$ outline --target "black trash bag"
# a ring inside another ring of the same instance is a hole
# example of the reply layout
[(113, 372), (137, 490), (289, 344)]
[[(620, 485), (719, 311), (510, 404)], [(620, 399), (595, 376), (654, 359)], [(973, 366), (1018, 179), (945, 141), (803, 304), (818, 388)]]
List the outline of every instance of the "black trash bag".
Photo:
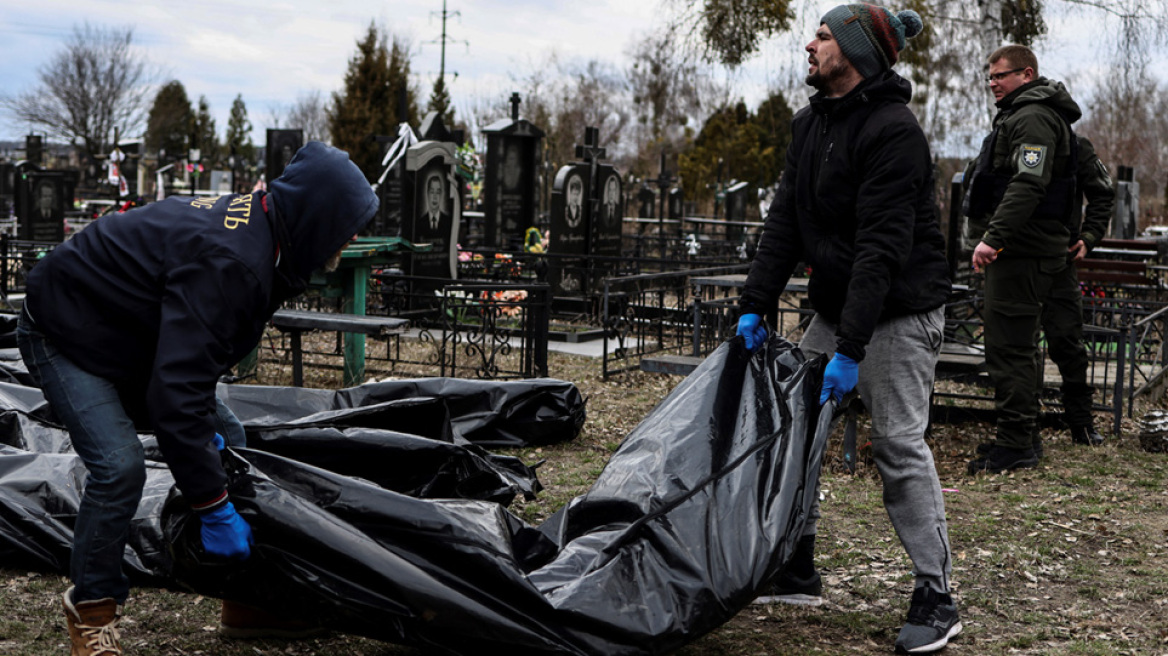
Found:
[[(488, 381), (453, 378), (423, 378), (372, 383), (336, 391), (304, 388), (237, 385), (219, 385), (218, 394), (248, 429), (269, 426), (324, 423), (335, 426), (363, 426), (395, 430), (437, 439), (449, 439), (438, 433), (449, 426), (454, 443), (470, 442), (486, 448), (513, 447), (551, 444), (571, 440), (578, 436), (585, 420), (585, 402), (575, 384), (548, 378), (513, 381)], [(412, 399), (442, 400), (450, 421), (440, 421), (430, 413), (405, 411), (396, 402)]]
[[(541, 488), (534, 469), (513, 458), (491, 454), (471, 443), (461, 445), (377, 428), (335, 428), (322, 423), (286, 428), (263, 428), (252, 431), (248, 438), (253, 446), (305, 459), (316, 466), (361, 478), (419, 498), (472, 498), (508, 505), (520, 493), (530, 500)], [(39, 389), (0, 384), (0, 423), (0, 563), (67, 574), (73, 527), (87, 470), (73, 451), (67, 430), (44, 419), (52, 416)], [(147, 456), (147, 482), (131, 528), (123, 566), (134, 585), (172, 585), (170, 557), (160, 528), (162, 506), (174, 483), (151, 434), (139, 434)], [(436, 416), (440, 421), (426, 420), (448, 439), (454, 433), (448, 425), (443, 430), (440, 419), (447, 416), (442, 400), (426, 398), (386, 402), (400, 409)]]
[(271, 454), (243, 449), (227, 453), (233, 503), (254, 528), (256, 542), (251, 560), (227, 565), (202, 554), (196, 523), (186, 505), (175, 500), (164, 508), (163, 527), (175, 549), (174, 578), (189, 589), (211, 596), (233, 599), (278, 613), (310, 617), (333, 629), (447, 653), (586, 654), (657, 654), (670, 652), (724, 623), (742, 609), (791, 557), (809, 511), (832, 417), (817, 406), (824, 358), (806, 364), (799, 350), (775, 335), (751, 358), (738, 337), (721, 346), (628, 436), (591, 488), (538, 528), (528, 526), (498, 505), (474, 501), (419, 500)]

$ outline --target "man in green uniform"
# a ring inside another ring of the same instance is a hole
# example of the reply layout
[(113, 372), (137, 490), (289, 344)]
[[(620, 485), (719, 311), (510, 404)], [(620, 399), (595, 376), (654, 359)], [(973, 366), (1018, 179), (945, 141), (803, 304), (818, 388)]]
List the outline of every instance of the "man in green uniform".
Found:
[(1080, 239), (1072, 239), (1073, 226), (1077, 223), (1079, 192), (1075, 184), (1079, 145), (1070, 126), (1082, 113), (1062, 84), (1039, 76), (1037, 59), (1029, 47), (1013, 45), (1000, 48), (989, 57), (989, 84), (999, 111), (969, 179), (966, 210), (972, 226), (987, 226), (971, 257), (974, 269), (985, 273), (985, 337), (987, 370), (995, 387), (997, 422), (995, 440), (984, 454), (968, 464), (969, 473), (998, 472), (1037, 465), (1038, 455), (1034, 450), (1039, 404), (1037, 389), (1040, 362), (1037, 337), (1044, 306), (1064, 317), (1074, 315), (1055, 335), (1062, 360), (1080, 360), (1069, 369), (1082, 371), (1081, 387), (1065, 386), (1063, 391), (1080, 400), (1086, 396), (1086, 424), (1077, 427), (1076, 433), (1095, 434), (1090, 427), (1090, 389), (1086, 383), (1086, 355), (1081, 342), (1081, 304), (1068, 300), (1078, 289), (1071, 260), (1095, 244), (1102, 233), (1086, 232)]

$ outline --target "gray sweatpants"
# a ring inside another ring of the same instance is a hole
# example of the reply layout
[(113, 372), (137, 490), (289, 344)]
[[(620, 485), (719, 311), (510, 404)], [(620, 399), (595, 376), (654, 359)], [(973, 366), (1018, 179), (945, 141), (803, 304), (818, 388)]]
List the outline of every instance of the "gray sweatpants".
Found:
[[(873, 456), (883, 483), (883, 501), (894, 528), (913, 564), (917, 587), (926, 584), (940, 592), (948, 592), (952, 565), (943, 498), (931, 451), (925, 440), (935, 367), (943, 337), (943, 308), (931, 312), (891, 319), (878, 324), (859, 367), (857, 388), (871, 418), (871, 437)], [(837, 325), (815, 315), (799, 346), (809, 358), (821, 353), (834, 354)], [(817, 492), (803, 535), (815, 534), (820, 513)]]

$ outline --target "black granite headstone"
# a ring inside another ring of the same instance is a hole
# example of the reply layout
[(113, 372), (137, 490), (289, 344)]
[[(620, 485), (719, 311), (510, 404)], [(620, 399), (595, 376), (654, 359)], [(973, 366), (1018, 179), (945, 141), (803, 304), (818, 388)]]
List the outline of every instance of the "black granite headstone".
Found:
[[(406, 180), (408, 219), (403, 225), (403, 237), (414, 244), (431, 244), (430, 252), (409, 252), (404, 262), (410, 275), (446, 280), (457, 279), (457, 256), (461, 210), (459, 199), (454, 144), (449, 142), (424, 141), (408, 148), (406, 155)], [(437, 281), (421, 281), (414, 286), (412, 307), (429, 307), (436, 304), (437, 299), (432, 293), (443, 285)]]
[(598, 215), (591, 223), (589, 254), (618, 257), (621, 253), (621, 241), (624, 200), (621, 176), (613, 166), (602, 165), (598, 167), (599, 209)]
[(668, 197), (668, 218), (672, 220), (681, 220), (684, 214), (684, 190), (678, 186), (669, 190)]
[(656, 218), (656, 195), (652, 188), (644, 184), (638, 192), (638, 204), (639, 210), (637, 215), (641, 218)]
[[(742, 222), (746, 220), (746, 211), (750, 184), (746, 182), (737, 182), (731, 184), (725, 191), (726, 220), (730, 222)], [(739, 241), (744, 231), (743, 226), (726, 225), (727, 241)]]
[(18, 188), (17, 199), (18, 239), (51, 242), (60, 242), (64, 240), (64, 223), (65, 201), (67, 194), (71, 195), (69, 180), (62, 172), (44, 171), (31, 171), (16, 181)]
[(44, 154), (43, 139), (41, 135), (26, 135), (26, 141), (25, 150), (26, 154), (25, 159), (38, 167), (43, 166), (43, 158)]
[(518, 94), (512, 96), (512, 117), (497, 122), (483, 129), (487, 139), (487, 151), (483, 189), (485, 216), (485, 246), (512, 250), (521, 249), (527, 229), (536, 225), (538, 216), (538, 199), (537, 186), (539, 153), (544, 132), (526, 120), (518, 117)]
[[(589, 186), (590, 166), (576, 163), (564, 166), (557, 172), (551, 196), (551, 210), (549, 230), (549, 252), (557, 256), (549, 262), (548, 280), (555, 296), (578, 296), (587, 293), (586, 258), (589, 246)], [(579, 259), (565, 256), (579, 255)]]
[(281, 175), (285, 167), (294, 155), (304, 144), (303, 131), (299, 129), (267, 129), (266, 134), (265, 163), (265, 178), (269, 183)]

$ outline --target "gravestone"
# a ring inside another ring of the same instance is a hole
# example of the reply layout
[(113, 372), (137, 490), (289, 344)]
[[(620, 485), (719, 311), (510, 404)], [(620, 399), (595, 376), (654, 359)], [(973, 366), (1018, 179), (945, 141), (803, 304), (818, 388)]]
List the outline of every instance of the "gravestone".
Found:
[(61, 171), (27, 171), (16, 182), (16, 211), (18, 219), (18, 239), (58, 243), (64, 240), (64, 223), (66, 198), (71, 198), (72, 194), (70, 179)]
[(620, 174), (611, 165), (600, 165), (598, 169), (599, 210), (596, 218), (591, 223), (589, 253), (595, 255), (617, 257), (621, 256), (623, 211), (624, 205), (623, 185)]
[(410, 212), (405, 212), (405, 202), (406, 154), (408, 148), (418, 142), (416, 135), (408, 124), (399, 124), (397, 136), (377, 136), (376, 140), (383, 145), (381, 165), (381, 173), (375, 185), (380, 202), (377, 215), (366, 227), (362, 234), (376, 236), (403, 237), (403, 215), (408, 216)]
[(638, 190), (638, 216), (641, 218), (656, 218), (656, 194), (646, 183)]
[[(733, 182), (725, 191), (726, 222), (742, 222), (746, 221), (746, 210), (748, 202), (749, 182)], [(744, 226), (727, 223), (726, 228), (726, 240), (732, 242), (737, 242), (741, 240), (744, 233)]]
[(297, 129), (267, 129), (266, 134), (265, 161), (265, 181), (270, 182), (278, 178), (283, 172), (285, 167), (298, 150), (304, 145), (303, 130)]
[(15, 175), (15, 167), (13, 163), (9, 162), (0, 162), (0, 219), (6, 219), (14, 212), (13, 200), (15, 189), (14, 181)]
[(458, 247), (461, 212), (454, 144), (449, 142), (423, 141), (407, 149), (405, 161), (406, 177), (404, 186), (409, 219), (403, 224), (403, 237), (414, 244), (431, 244), (430, 252), (407, 252), (403, 262), (409, 275), (436, 279), (416, 282), (411, 297), (411, 308), (432, 307), (439, 301), (433, 293), (444, 285), (443, 280), (457, 279)]
[(508, 250), (520, 250), (527, 229), (536, 225), (538, 216), (538, 195), (537, 191), (539, 154), (545, 132), (518, 116), (519, 95), (514, 93), (511, 98), (512, 118), (498, 121), (482, 130), (487, 139), (487, 151), (483, 192), (485, 209), (484, 246)]
[(668, 191), (668, 219), (680, 221), (684, 215), (684, 192), (682, 188), (678, 187), (674, 187)]
[(25, 154), (25, 159), (34, 165), (40, 168), (44, 164), (43, 159), (44, 155), (43, 138), (39, 135), (26, 135)]
[(605, 157), (605, 149), (599, 146), (599, 133), (596, 128), (587, 127), (584, 144), (576, 145), (576, 156), (584, 161), (571, 163), (561, 168), (556, 177), (552, 192), (549, 245), (549, 252), (555, 256), (549, 264), (549, 279), (554, 295), (562, 297), (587, 295), (595, 291), (600, 280), (615, 269), (616, 260), (621, 254), (621, 228), (623, 216), (623, 187), (620, 175), (613, 166), (599, 162)]
[(548, 241), (548, 251), (556, 256), (549, 263), (548, 281), (555, 296), (579, 296), (587, 292), (587, 260), (589, 235), (588, 208), (590, 166), (577, 163), (564, 166), (557, 172), (552, 191)]

